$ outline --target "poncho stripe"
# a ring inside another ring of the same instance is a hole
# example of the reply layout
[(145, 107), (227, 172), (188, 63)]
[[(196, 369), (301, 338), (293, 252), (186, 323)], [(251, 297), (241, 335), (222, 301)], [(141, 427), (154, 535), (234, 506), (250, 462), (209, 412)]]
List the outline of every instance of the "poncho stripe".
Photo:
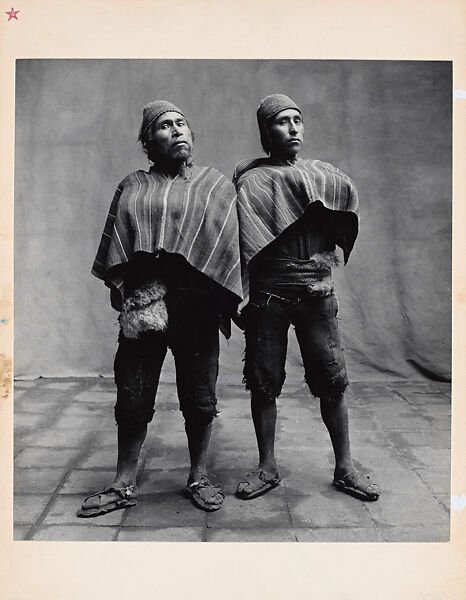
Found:
[(112, 201), (92, 271), (95, 276), (105, 281), (107, 286), (119, 292), (119, 301), (124, 297), (124, 282), (120, 270), (114, 268), (130, 261), (136, 251), (152, 253), (162, 250), (182, 255), (195, 268), (240, 298), (242, 297), (235, 188), (221, 173), (212, 168), (191, 166), (191, 179), (185, 179), (180, 176), (171, 178), (152, 167), (149, 172), (140, 170), (127, 176), (118, 186)]
[(281, 234), (285, 229), (298, 220), (312, 203), (320, 202), (329, 210), (334, 212), (331, 218), (335, 231), (337, 243), (342, 247), (346, 264), (358, 233), (358, 197), (356, 188), (350, 178), (344, 173), (330, 164), (317, 160), (306, 160), (298, 159), (293, 166), (281, 166), (271, 164), (268, 158), (240, 162), (236, 167), (233, 179), (236, 186), (238, 197), (238, 213), (240, 225), (240, 246), (244, 297), (247, 298), (249, 285), (248, 266), (253, 257)]

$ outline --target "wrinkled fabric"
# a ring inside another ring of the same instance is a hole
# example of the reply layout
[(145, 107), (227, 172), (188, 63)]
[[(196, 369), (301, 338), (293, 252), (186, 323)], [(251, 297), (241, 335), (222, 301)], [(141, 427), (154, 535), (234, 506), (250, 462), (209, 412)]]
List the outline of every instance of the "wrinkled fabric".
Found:
[(138, 339), (129, 339), (120, 334), (119, 345), (114, 364), (115, 381), (117, 386), (117, 402), (115, 406), (115, 418), (118, 424), (148, 423), (152, 420), (156, 394), (162, 367), (168, 348), (172, 351), (175, 361), (176, 381), (180, 408), (187, 421), (211, 421), (216, 414), (216, 398), (215, 389), (218, 373), (219, 341), (218, 317), (215, 312), (215, 305), (209, 295), (202, 292), (173, 291), (167, 293), (166, 299), (169, 325), (166, 332), (143, 332)]
[(139, 170), (127, 176), (118, 186), (112, 202), (92, 270), (93, 274), (104, 281), (112, 290), (112, 304), (118, 311), (125, 294), (123, 273), (119, 267), (128, 263), (137, 252), (155, 253), (160, 250), (181, 255), (196, 269), (239, 298), (242, 296), (235, 191), (230, 182), (219, 172), (212, 168), (192, 165), (188, 179), (178, 176), (171, 178), (152, 167), (148, 172)]
[(298, 159), (293, 165), (276, 165), (268, 158), (240, 162), (236, 168), (233, 178), (238, 194), (238, 212), (240, 228), (240, 243), (243, 289), (244, 296), (247, 297), (249, 288), (249, 263), (260, 251), (271, 243), (288, 227), (304, 216), (313, 204), (318, 203), (331, 213), (327, 218), (330, 227), (333, 231), (335, 241), (343, 250), (345, 263), (347, 262), (358, 234), (359, 223), (358, 216), (358, 196), (356, 188), (350, 178), (334, 166), (319, 160)]
[(245, 387), (253, 392), (259, 392), (266, 397), (279, 397), (285, 378), (285, 366), (289, 326), (294, 325), (304, 367), (305, 379), (312, 394), (317, 397), (340, 398), (348, 383), (345, 363), (337, 324), (338, 302), (333, 294), (323, 298), (293, 291), (274, 294), (253, 291), (246, 315), (246, 346), (244, 372)]

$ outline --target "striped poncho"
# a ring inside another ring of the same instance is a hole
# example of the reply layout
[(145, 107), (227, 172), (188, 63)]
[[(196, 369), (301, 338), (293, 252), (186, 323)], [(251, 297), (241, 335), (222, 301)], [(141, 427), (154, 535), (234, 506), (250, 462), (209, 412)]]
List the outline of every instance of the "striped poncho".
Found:
[(249, 282), (248, 266), (253, 257), (280, 235), (284, 230), (299, 219), (314, 203), (319, 202), (329, 211), (328, 215), (336, 243), (343, 249), (346, 264), (358, 234), (358, 196), (355, 186), (348, 176), (330, 164), (322, 161), (298, 159), (293, 165), (274, 165), (268, 157), (240, 162), (237, 166), (233, 178), (238, 193), (238, 212), (240, 227), (240, 246), (244, 297), (248, 296)]
[(235, 189), (225, 176), (213, 168), (191, 165), (191, 178), (185, 179), (179, 175), (173, 178), (151, 167), (149, 172), (139, 170), (127, 176), (118, 186), (112, 201), (92, 271), (95, 276), (103, 280), (112, 291), (112, 306), (118, 310), (125, 295), (123, 271), (118, 267), (129, 262), (136, 252), (154, 253), (161, 250), (182, 255), (190, 265), (239, 298), (242, 297)]

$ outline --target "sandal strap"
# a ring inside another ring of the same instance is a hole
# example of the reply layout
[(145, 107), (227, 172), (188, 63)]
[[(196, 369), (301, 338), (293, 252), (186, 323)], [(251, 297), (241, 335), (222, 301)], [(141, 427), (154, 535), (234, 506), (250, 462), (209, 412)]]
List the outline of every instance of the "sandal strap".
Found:
[(246, 483), (251, 485), (257, 481), (257, 479), (265, 483), (272, 483), (276, 481), (279, 477), (278, 473), (275, 475), (270, 475), (262, 470), (254, 470), (246, 473), (240, 483)]
[(369, 476), (364, 474), (360, 472), (351, 472), (344, 476), (343, 479), (344, 483), (349, 485), (366, 493), (372, 489), (373, 487), (375, 492), (379, 492), (379, 487), (376, 483), (371, 481)]

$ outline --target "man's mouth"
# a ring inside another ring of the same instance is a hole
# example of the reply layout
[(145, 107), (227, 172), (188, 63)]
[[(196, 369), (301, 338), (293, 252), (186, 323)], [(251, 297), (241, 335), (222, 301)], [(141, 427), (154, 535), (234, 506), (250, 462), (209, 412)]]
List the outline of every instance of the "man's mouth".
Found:
[(183, 140), (179, 140), (181, 141), (174, 142), (172, 145), (172, 147), (177, 147), (181, 145), (187, 145), (187, 142)]

